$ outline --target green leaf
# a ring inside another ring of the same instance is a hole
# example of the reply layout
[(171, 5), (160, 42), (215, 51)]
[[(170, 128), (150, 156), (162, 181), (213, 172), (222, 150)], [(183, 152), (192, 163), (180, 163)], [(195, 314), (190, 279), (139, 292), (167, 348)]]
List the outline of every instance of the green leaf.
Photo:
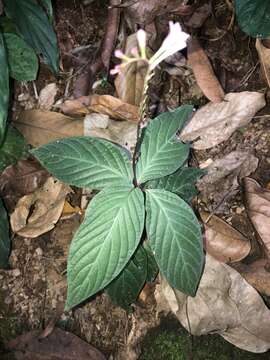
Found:
[(66, 307), (68, 309), (80, 303), (104, 288), (121, 272), (134, 253), (139, 243), (144, 226), (144, 213), (145, 215), (143, 193), (139, 189), (126, 186), (121, 186), (110, 189), (105, 189), (98, 194), (91, 202), (86, 212), (84, 221), (73, 239), (69, 253), (68, 264), (68, 293)]
[(194, 196), (198, 195), (198, 191), (195, 186), (198, 179), (207, 173), (206, 170), (201, 169), (197, 168), (187, 167), (183, 167), (171, 175), (162, 178), (150, 181), (146, 183), (146, 188), (155, 189), (162, 189), (167, 190), (178, 195), (187, 202), (190, 202)]
[(8, 266), (8, 261), (10, 250), (9, 226), (9, 224), (7, 214), (2, 201), (0, 198), (0, 268), (7, 268)]
[(149, 282), (153, 282), (158, 274), (159, 270), (159, 269), (152, 251), (150, 246), (149, 246), (148, 242), (145, 242), (144, 244), (144, 248), (147, 255), (147, 276), (146, 281)]
[(26, 155), (28, 151), (28, 147), (23, 136), (21, 135), (19, 131), (14, 128), (10, 127), (8, 127), (4, 140), (4, 141), (0, 147), (0, 172), (4, 170), (7, 166), (14, 164), (22, 157)]
[(36, 53), (43, 56), (45, 62), (51, 67), (54, 72), (58, 72), (59, 60), (59, 55), (56, 35), (49, 19), (42, 7), (34, 0), (7, 0), (5, 3), (5, 10), (6, 14), (15, 24), (17, 31), (32, 48), (35, 49)]
[(0, 72), (0, 145), (2, 144), (5, 134), (7, 116), (9, 101), (9, 76), (7, 60), (6, 54), (6, 50), (3, 39), (2, 33), (0, 31), (0, 65), (1, 63)]
[(162, 177), (172, 173), (178, 169), (187, 159), (189, 152), (189, 145), (181, 142), (176, 138), (176, 132), (183, 127), (184, 124), (192, 112), (193, 107), (190, 105), (185, 105), (171, 112), (167, 112), (162, 114), (150, 122), (144, 133), (140, 150), (140, 156), (136, 166), (136, 177), (139, 184), (143, 183), (149, 180)]
[(51, 0), (40, 0), (42, 4), (46, 10), (47, 13), (50, 20), (51, 22), (53, 19), (53, 10)]
[(126, 151), (122, 148), (106, 140), (97, 138), (83, 137), (73, 137), (55, 141), (32, 151), (33, 155), (37, 157), (40, 162), (57, 178), (66, 183), (80, 187), (91, 187), (97, 189), (101, 189), (108, 186), (116, 186), (122, 183), (127, 185), (132, 183), (132, 167)]
[(253, 37), (266, 38), (270, 36), (270, 0), (235, 0), (235, 4), (236, 14), (239, 25), (244, 32)]
[(10, 72), (10, 76), (19, 81), (26, 81), (35, 80), (37, 75), (38, 67), (38, 59), (34, 51), (22, 38), (17, 35), (13, 33), (4, 33), (4, 39), (7, 50), (9, 70)]
[(203, 254), (201, 229), (197, 219), (193, 211), (186, 202), (176, 195), (164, 190), (154, 189), (156, 190), (146, 190), (146, 227), (148, 239), (161, 272), (167, 279), (170, 285), (189, 295), (194, 296), (198, 285), (202, 270), (204, 257)]
[(147, 256), (145, 251), (142, 246), (139, 246), (135, 253), (122, 272), (118, 276), (117, 278), (112, 281), (106, 289), (106, 291), (112, 300), (116, 305), (120, 306), (126, 310), (129, 310), (131, 304), (135, 302), (142, 288), (146, 281), (147, 273)]

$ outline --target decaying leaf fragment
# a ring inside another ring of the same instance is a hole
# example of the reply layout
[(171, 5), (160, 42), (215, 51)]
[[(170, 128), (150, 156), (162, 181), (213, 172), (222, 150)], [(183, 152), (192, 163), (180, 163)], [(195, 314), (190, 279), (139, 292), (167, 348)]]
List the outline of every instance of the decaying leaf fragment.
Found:
[(70, 187), (51, 177), (50, 177), (43, 186), (43, 187), (32, 194), (24, 196), (19, 200), (15, 209), (10, 218), (11, 227), (13, 231), (21, 236), (32, 238), (34, 238), (54, 228), (56, 223), (60, 217), (63, 209), (66, 195), (72, 191)]
[(251, 247), (250, 241), (246, 238), (239, 232), (219, 217), (212, 215), (208, 221), (209, 213), (205, 212), (200, 212), (200, 216), (204, 222), (205, 236), (205, 241), (206, 251), (217, 260), (221, 262), (228, 263), (240, 261), (248, 255), (250, 251)]
[(187, 45), (188, 49), (188, 63), (192, 69), (197, 82), (202, 91), (207, 98), (214, 103), (220, 103), (224, 98), (224, 92), (214, 72), (211, 64), (206, 54), (200, 45), (197, 39), (193, 38), (188, 41)]
[(260, 186), (254, 179), (250, 178), (244, 178), (245, 193), (245, 197), (247, 206), (247, 210), (250, 218), (259, 236), (259, 239), (263, 247), (268, 258), (270, 258), (270, 190), (265, 189)]
[(261, 71), (266, 82), (269, 88), (270, 86), (270, 49), (264, 46), (262, 40), (257, 38), (256, 41), (256, 47), (260, 61), (261, 65)]
[(255, 289), (246, 282), (238, 272), (229, 266), (216, 260), (207, 253), (204, 272), (195, 298), (189, 297), (177, 290), (170, 287), (164, 278), (161, 279), (161, 286), (157, 298), (161, 302), (163, 293), (171, 309), (175, 314), (183, 326), (194, 335), (203, 335), (211, 333), (217, 333), (236, 346), (245, 350), (256, 353), (261, 353), (270, 349), (270, 333), (269, 329), (270, 319), (270, 311), (265, 305), (263, 300)]
[(49, 83), (51, 84), (47, 84), (40, 92), (39, 97), (39, 108), (45, 110), (50, 110), (52, 107), (55, 101), (55, 98), (57, 94), (58, 90), (56, 83)]
[(209, 103), (199, 109), (188, 124), (186, 125), (181, 133), (181, 139), (184, 141), (194, 141), (192, 145), (196, 150), (204, 150), (215, 146), (228, 139), (232, 135), (234, 131), (241, 127), (246, 126), (251, 121), (253, 117), (259, 110), (265, 106), (264, 93), (243, 91), (239, 93), (230, 93), (225, 96), (224, 101), (217, 103)]

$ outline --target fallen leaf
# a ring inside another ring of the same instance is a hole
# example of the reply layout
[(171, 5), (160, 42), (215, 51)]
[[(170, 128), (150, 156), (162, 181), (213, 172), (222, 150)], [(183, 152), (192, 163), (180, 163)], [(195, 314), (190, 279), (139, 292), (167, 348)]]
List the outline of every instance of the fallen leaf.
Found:
[(0, 196), (4, 199), (5, 203), (9, 210), (13, 210), (18, 200), (23, 196), (29, 194), (33, 192), (43, 185), (49, 176), (49, 174), (40, 164), (35, 158), (30, 158), (26, 160), (19, 160), (16, 165), (12, 165), (8, 167), (1, 173), (0, 178)]
[(181, 139), (184, 141), (194, 141), (192, 145), (194, 149), (201, 150), (207, 149), (215, 146), (228, 139), (232, 135), (234, 131), (241, 127), (246, 126), (251, 121), (253, 117), (259, 110), (265, 106), (265, 99), (263, 93), (246, 91), (244, 92), (226, 94), (223, 102), (217, 103), (209, 103), (199, 109), (195, 114), (190, 121), (184, 128), (181, 133)]
[(40, 91), (39, 98), (38, 103), (39, 101), (39, 108), (45, 110), (50, 110), (54, 104), (56, 95), (57, 95), (58, 89), (56, 83), (51, 83), (47, 85)]
[(53, 229), (56, 223), (60, 217), (63, 209), (66, 195), (72, 191), (70, 187), (51, 177), (49, 177), (43, 187), (32, 194), (22, 197), (18, 202), (14, 211), (11, 215), (10, 220), (11, 227), (14, 232), (21, 236), (32, 238), (34, 238)]
[[(220, 159), (215, 160), (208, 166), (204, 168), (207, 172), (207, 174), (197, 181), (197, 186), (203, 197), (211, 200), (211, 205), (214, 209), (226, 196), (227, 200), (236, 194), (239, 188), (239, 181), (243, 178), (249, 175), (255, 171), (258, 165), (259, 160), (253, 155), (247, 152), (238, 151), (234, 151)], [(218, 210), (222, 211), (222, 207)]]
[(123, 146), (129, 150), (133, 150), (134, 149), (137, 137), (137, 124), (133, 122), (127, 121), (118, 121), (110, 119), (108, 115), (93, 113), (86, 116), (84, 120), (84, 135), (104, 138), (117, 143)]
[[(138, 62), (133, 62), (128, 64), (122, 69), (118, 75), (115, 80), (115, 85), (117, 96), (123, 101), (130, 104), (134, 105), (139, 106), (142, 99), (143, 89), (144, 85), (144, 81), (147, 69), (143, 60)], [(137, 34), (131, 34), (127, 39), (124, 54), (131, 57), (132, 49), (137, 48)]]
[(265, 189), (260, 186), (254, 179), (250, 178), (245, 178), (244, 181), (245, 192), (246, 206), (249, 216), (259, 236), (259, 240), (264, 249), (266, 254), (269, 259), (270, 257), (270, 190)]
[(245, 280), (259, 292), (267, 296), (270, 296), (270, 271), (269, 260), (265, 259), (261, 259), (247, 265), (243, 263), (239, 263), (233, 264), (233, 268), (239, 272)]
[(56, 327), (49, 336), (42, 338), (39, 337), (40, 331), (32, 331), (22, 335), (10, 341), (7, 345), (8, 349), (15, 351), (15, 358), (18, 360), (81, 360), (104, 360), (106, 359), (102, 353), (92, 346), (73, 334), (64, 331)]
[(256, 41), (256, 47), (260, 61), (261, 67), (261, 71), (266, 82), (269, 88), (270, 86), (270, 49), (264, 46), (262, 40), (257, 38)]
[(243, 259), (249, 254), (251, 247), (250, 241), (246, 238), (238, 231), (217, 216), (213, 215), (208, 219), (210, 214), (206, 212), (200, 212), (200, 215), (204, 223), (205, 234), (205, 247), (207, 252), (217, 260), (221, 262), (228, 263), (235, 262), (239, 261)]
[[(270, 349), (270, 334), (269, 330), (270, 318), (270, 312), (263, 300), (254, 288), (247, 283), (238, 272), (229, 266), (216, 260), (207, 253), (205, 267), (197, 293), (194, 298), (189, 297), (177, 290), (170, 287), (164, 278), (161, 279), (161, 290), (169, 304), (171, 309), (175, 314), (183, 326), (194, 335), (203, 335), (211, 333), (217, 333), (236, 346), (245, 350), (256, 353), (261, 353)], [(163, 298), (160, 294), (157, 299)]]
[(197, 39), (192, 38), (187, 42), (188, 56), (188, 64), (192, 69), (197, 82), (202, 91), (207, 98), (214, 103), (219, 103), (223, 101), (224, 97), (224, 92), (218, 80), (213, 71), (212, 66), (207, 56), (204, 51), (201, 47)]
[(65, 200), (61, 216), (61, 220), (68, 219), (74, 215), (77, 214), (81, 215), (82, 213), (82, 209), (81, 211), (80, 207), (76, 206), (75, 207), (70, 204), (67, 200)]
[(22, 112), (21, 112), (19, 116), (14, 125), (24, 136), (28, 143), (36, 147), (43, 145), (47, 143), (61, 138), (73, 136), (78, 136), (83, 135), (84, 129), (83, 119), (74, 119), (70, 117), (64, 115), (60, 113), (47, 111), (37, 110), (27, 110)]
[(211, 12), (212, 8), (210, 3), (206, 3), (198, 7), (192, 15), (189, 20), (185, 22), (185, 25), (194, 29), (198, 29), (198, 28), (202, 27), (202, 26), (206, 20), (211, 14)]
[(92, 112), (96, 112), (107, 115), (112, 118), (119, 120), (127, 120), (137, 122), (138, 120), (138, 113), (139, 109), (137, 106), (129, 104), (117, 98), (110, 95), (93, 95), (88, 97), (86, 96), (81, 97), (74, 100), (69, 100), (65, 101), (61, 107), (63, 113), (71, 115), (84, 115), (88, 114)]

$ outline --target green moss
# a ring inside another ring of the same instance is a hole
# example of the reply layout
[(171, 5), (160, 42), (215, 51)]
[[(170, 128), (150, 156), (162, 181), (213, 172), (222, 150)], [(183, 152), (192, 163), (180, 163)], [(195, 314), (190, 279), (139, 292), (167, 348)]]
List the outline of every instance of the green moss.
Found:
[(175, 322), (175, 320), (170, 318), (163, 321), (160, 327), (150, 332), (145, 338), (142, 344), (142, 352), (140, 360), (185, 360), (189, 359), (198, 360), (242, 360), (270, 359), (270, 353), (258, 354), (250, 353), (239, 349), (226, 341), (221, 337), (217, 335), (212, 335), (196, 337), (190, 336), (186, 330), (179, 326), (179, 324)]

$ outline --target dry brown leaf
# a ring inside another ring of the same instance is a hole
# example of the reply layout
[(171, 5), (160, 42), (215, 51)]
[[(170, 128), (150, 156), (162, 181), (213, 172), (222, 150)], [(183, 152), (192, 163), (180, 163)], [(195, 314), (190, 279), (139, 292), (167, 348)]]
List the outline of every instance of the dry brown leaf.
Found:
[(68, 219), (74, 215), (77, 214), (81, 215), (82, 213), (82, 209), (81, 211), (80, 207), (76, 206), (75, 207), (70, 204), (67, 200), (65, 200), (61, 216), (61, 220), (66, 219)]
[(212, 66), (207, 56), (204, 51), (201, 47), (197, 39), (192, 38), (187, 44), (188, 54), (188, 63), (192, 69), (197, 82), (203, 93), (208, 99), (214, 103), (219, 103), (223, 101), (224, 97), (224, 92), (218, 80), (213, 71)]
[(183, 141), (194, 141), (192, 145), (195, 149), (202, 150), (213, 147), (226, 140), (232, 135), (234, 131), (241, 127), (246, 126), (251, 121), (253, 117), (259, 110), (265, 106), (265, 101), (264, 94), (259, 92), (250, 92), (246, 91), (244, 92), (227, 94), (221, 103), (209, 103), (198, 110), (187, 125), (186, 125), (181, 133), (181, 137)]
[(50, 177), (43, 186), (43, 187), (32, 194), (24, 196), (19, 200), (13, 213), (11, 214), (10, 221), (13, 232), (25, 237), (34, 238), (53, 229), (61, 215), (65, 200), (66, 195), (72, 191), (70, 187), (51, 177)]
[[(162, 294), (158, 294), (157, 301), (164, 295), (171, 308), (183, 326), (194, 335), (203, 335), (211, 333), (217, 333), (236, 346), (245, 350), (256, 353), (261, 353), (270, 349), (270, 333), (269, 329), (270, 319), (270, 311), (265, 305), (263, 300), (255, 289), (247, 283), (238, 272), (229, 266), (216, 260), (207, 253), (204, 272), (195, 298), (189, 297), (177, 290), (170, 287), (164, 278), (161, 279), (161, 288)], [(164, 303), (160, 302), (159, 309)]]
[(92, 112), (96, 112), (107, 115), (112, 118), (119, 120), (127, 120), (137, 122), (138, 120), (138, 107), (134, 105), (129, 104), (117, 98), (110, 95), (93, 95), (88, 97), (86, 96), (73, 100), (69, 100), (65, 101), (61, 107), (61, 109), (65, 114), (74, 115), (84, 115), (88, 114)]
[(206, 3), (198, 7), (189, 19), (188, 21), (185, 21), (185, 25), (194, 29), (197, 29), (201, 27), (209, 16), (211, 15), (212, 7), (210, 3)]
[(0, 180), (0, 195), (4, 200), (7, 207), (9, 211), (13, 211), (16, 204), (19, 199), (23, 196), (29, 194), (33, 192), (43, 185), (47, 179), (50, 175), (40, 164), (35, 158), (30, 158), (26, 160), (20, 160), (14, 165), (9, 166), (1, 173)]
[(250, 241), (246, 238), (239, 232), (227, 223), (218, 217), (213, 214), (207, 222), (210, 214), (206, 212), (200, 212), (200, 216), (204, 222), (205, 236), (205, 243), (206, 251), (218, 261), (226, 263), (235, 262), (239, 261), (243, 259), (249, 254), (251, 247)]
[[(145, 62), (139, 61), (141, 62), (133, 62), (125, 66), (118, 75), (115, 80), (115, 85), (117, 96), (123, 101), (129, 104), (139, 106), (142, 98), (144, 84), (144, 80), (146, 72)], [(125, 50), (125, 54), (130, 57), (132, 49), (137, 47), (137, 34), (131, 34), (127, 39)]]
[(57, 86), (55, 83), (51, 83), (47, 85), (40, 91), (39, 98), (39, 108), (43, 110), (50, 110), (52, 107), (55, 101), (55, 98), (57, 94), (58, 90)]
[(58, 139), (73, 136), (78, 136), (83, 135), (84, 131), (84, 124), (82, 119), (74, 119), (70, 117), (64, 115), (60, 113), (47, 111), (37, 110), (26, 110), (21, 113), (16, 121), (14, 125), (24, 136), (28, 143), (36, 147)]
[(104, 355), (92, 346), (73, 334), (64, 331), (56, 327), (49, 336), (42, 338), (39, 337), (41, 331), (32, 331), (22, 335), (10, 341), (7, 346), (10, 350), (15, 351), (15, 358), (18, 360), (88, 360), (105, 360)]
[(242, 263), (233, 264), (233, 268), (239, 272), (243, 276), (247, 282), (255, 288), (261, 293), (270, 297), (270, 267), (269, 260), (265, 259), (261, 259), (247, 265)]
[(259, 236), (259, 239), (265, 251), (268, 258), (270, 258), (270, 190), (265, 189), (260, 186), (254, 179), (250, 178), (244, 178), (245, 196), (248, 214)]
[(264, 46), (262, 40), (257, 38), (256, 41), (256, 47), (260, 61), (261, 65), (261, 70), (266, 82), (269, 88), (270, 86), (270, 49)]

